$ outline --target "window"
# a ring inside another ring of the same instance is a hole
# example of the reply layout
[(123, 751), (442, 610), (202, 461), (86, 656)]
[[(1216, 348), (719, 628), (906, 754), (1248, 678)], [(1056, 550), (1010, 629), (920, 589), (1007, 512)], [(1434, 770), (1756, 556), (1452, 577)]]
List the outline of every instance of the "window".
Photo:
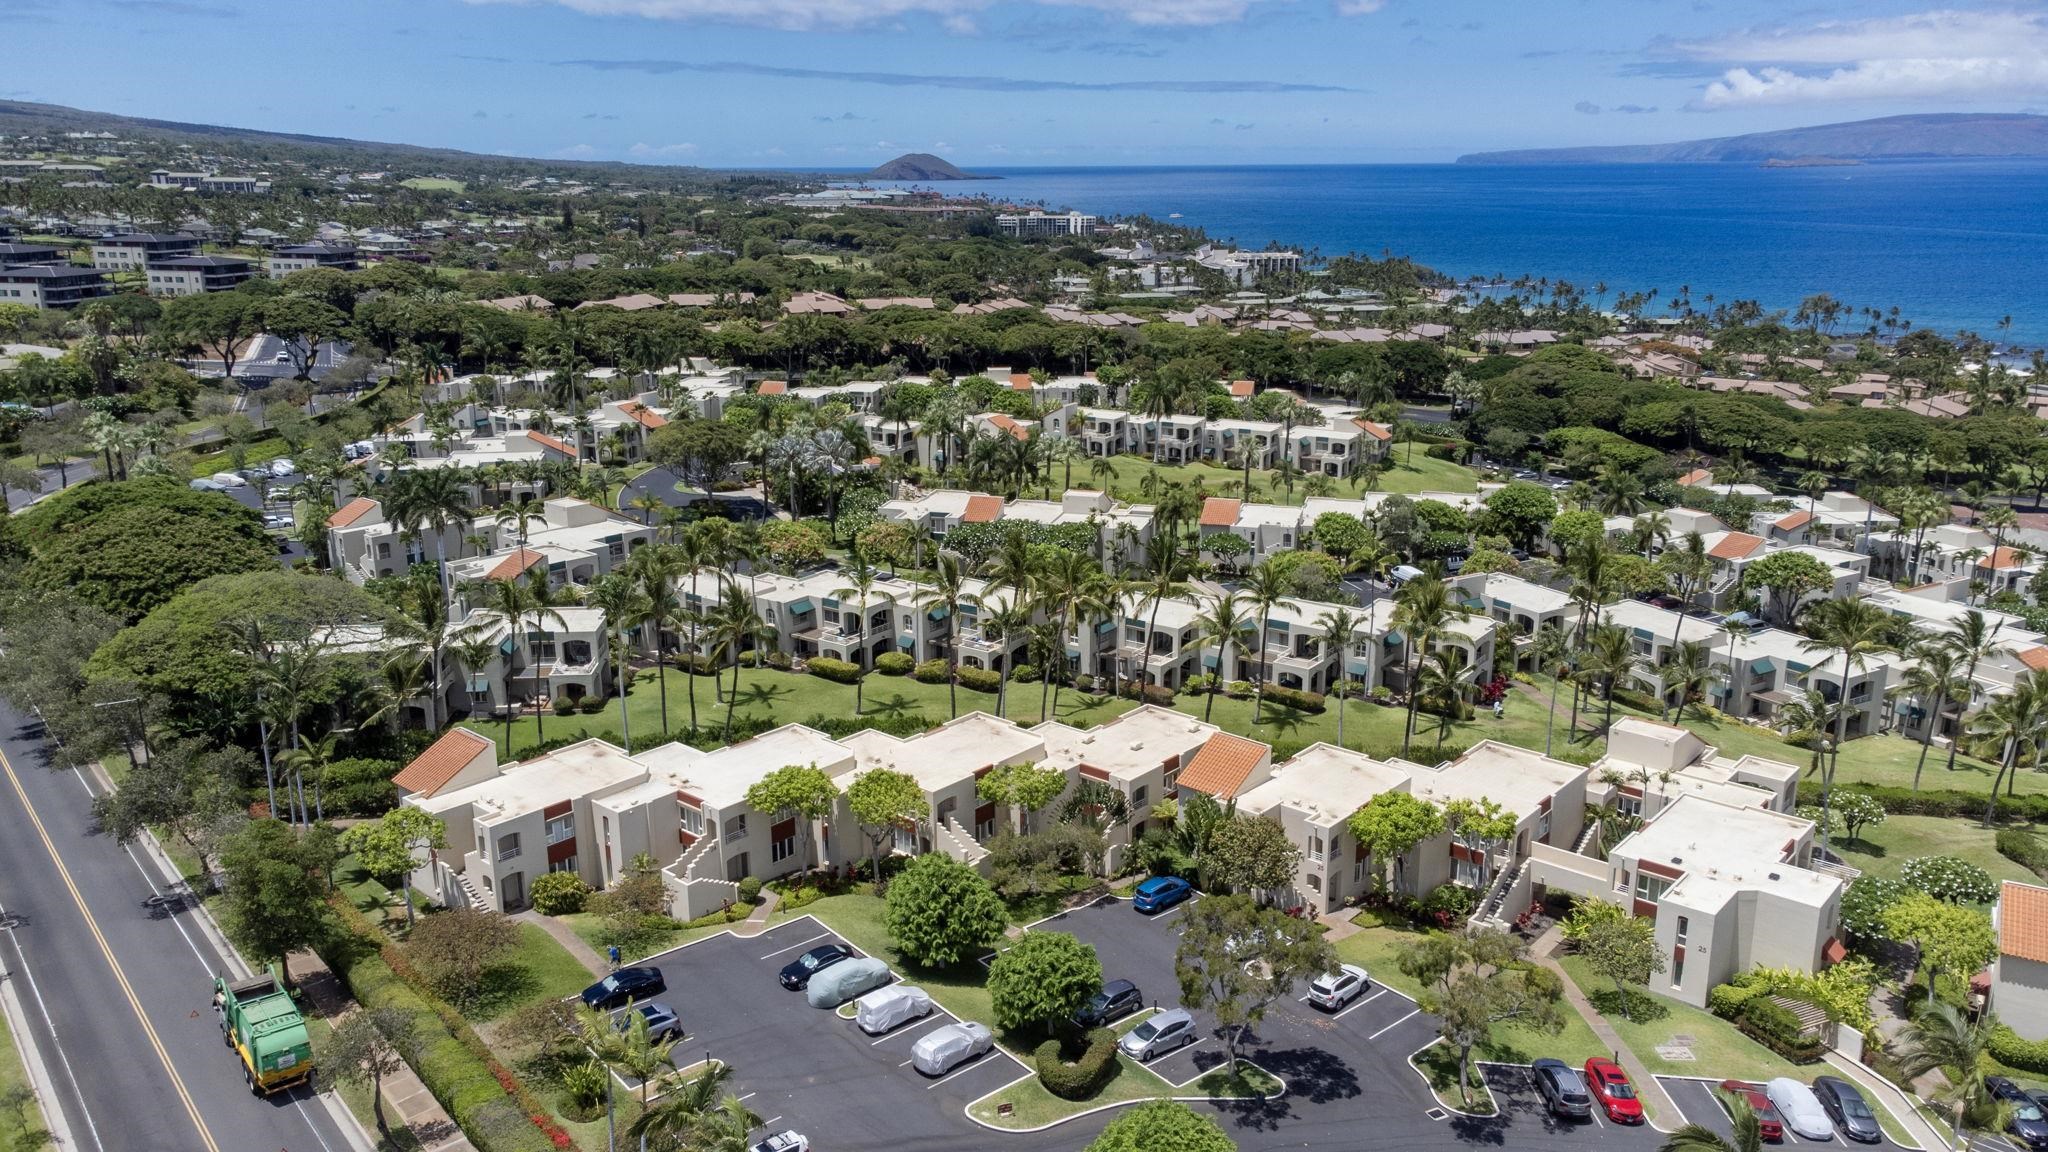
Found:
[(1615, 804), (1618, 811), (1625, 816), (1638, 817), (1642, 816), (1642, 801), (1640, 796), (1632, 796), (1624, 793), (1617, 795)]
[(497, 845), (497, 853), (496, 858), (498, 862), (510, 861), (521, 854), (520, 836), (517, 832), (499, 838)]
[(1551, 827), (1551, 812), (1547, 809), (1540, 811), (1536, 829), (1536, 839), (1547, 843)]
[[(1689, 926), (1689, 918), (1685, 916), (1679, 916), (1676, 920), (1675, 942), (1681, 946), (1687, 943)], [(1674, 983), (1678, 982), (1674, 978)]]
[(1306, 879), (1307, 887), (1312, 891), (1317, 892), (1321, 892), (1321, 879), (1320, 875), (1313, 873), (1308, 873)]
[(1177, 779), (1179, 768), (1176, 766), (1167, 770), (1164, 779), (1164, 792), (1171, 796), (1177, 796)]
[(549, 818), (546, 825), (546, 842), (551, 845), (573, 838), (575, 834), (574, 812)]
[(1129, 800), (1131, 808), (1137, 809), (1147, 804), (1149, 793), (1148, 786), (1140, 785), (1132, 789)]
[(1626, 892), (1630, 890), (1631, 884), (1631, 872), (1625, 868), (1619, 871), (1614, 891), (1621, 892)]
[(577, 857), (573, 854), (558, 860), (550, 862), (548, 868), (549, 872), (577, 872)]
[(1674, 989), (1682, 986), (1685, 960), (1683, 947), (1674, 949), (1670, 964), (1671, 976), (1671, 984)]
[(920, 848), (917, 828), (915, 826), (899, 825), (893, 831), (893, 851), (908, 854), (917, 854)]
[(747, 835), (747, 816), (743, 813), (729, 818), (724, 821), (722, 836), (726, 841), (733, 841), (744, 839)]
[(701, 809), (693, 806), (683, 805), (680, 809), (680, 825), (682, 830), (687, 832), (694, 836), (702, 836), (704, 829), (704, 816)]
[(774, 840), (771, 845), (771, 862), (779, 862), (794, 855), (796, 851), (797, 838), (793, 832), (787, 836)]
[(1319, 835), (1310, 837), (1308, 856), (1311, 861), (1322, 861), (1324, 857), (1324, 839)]
[(1475, 888), (1479, 886), (1480, 878), (1480, 868), (1478, 862), (1460, 858), (1455, 860), (1455, 882), (1463, 886)]
[(995, 834), (997, 823), (995, 816), (991, 815), (984, 819), (977, 820), (973, 832), (976, 841), (985, 841)]
[(527, 633), (528, 650), (531, 658), (537, 661), (552, 661), (556, 656), (556, 636), (553, 632), (536, 631)]
[(1636, 877), (1635, 896), (1639, 900), (1656, 904), (1675, 881), (1668, 879), (1639, 872)]

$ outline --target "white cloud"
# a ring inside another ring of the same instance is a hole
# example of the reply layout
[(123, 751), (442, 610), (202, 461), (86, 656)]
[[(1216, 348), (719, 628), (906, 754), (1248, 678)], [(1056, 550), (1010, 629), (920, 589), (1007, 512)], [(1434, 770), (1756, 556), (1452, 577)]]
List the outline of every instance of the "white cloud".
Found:
[(1337, 0), (1336, 9), (1340, 15), (1350, 16), (1371, 14), (1384, 10), (1388, 0)]
[(689, 155), (697, 152), (697, 146), (693, 143), (674, 143), (662, 145), (651, 145), (643, 142), (633, 144), (628, 150), (629, 154), (636, 157), (672, 157)]
[(1885, 99), (1927, 100), (1994, 99), (2048, 92), (2048, 15), (2040, 12), (1938, 10), (1901, 16), (1753, 28), (1703, 40), (1674, 42), (1662, 46), (1668, 53), (1692, 60), (1734, 65), (1703, 89), (1694, 106), (1709, 109), (1761, 105)]
[[(754, 25), (794, 31), (884, 25), (912, 16), (930, 16), (958, 35), (979, 31), (978, 15), (998, 7), (1019, 8), (1030, 6), (1020, 0), (543, 0), (586, 14), (696, 22), (701, 21)], [(1209, 26), (1241, 22), (1255, 7), (1289, 4), (1293, 0), (1029, 0), (1033, 5), (1093, 9), (1141, 26)], [(1379, 12), (1389, 0), (1334, 0), (1334, 10), (1345, 16)], [(471, 4), (524, 3), (531, 0), (466, 0)]]
[(593, 146), (587, 143), (579, 143), (556, 150), (554, 154), (557, 158), (570, 159), (584, 159), (596, 156), (598, 150)]

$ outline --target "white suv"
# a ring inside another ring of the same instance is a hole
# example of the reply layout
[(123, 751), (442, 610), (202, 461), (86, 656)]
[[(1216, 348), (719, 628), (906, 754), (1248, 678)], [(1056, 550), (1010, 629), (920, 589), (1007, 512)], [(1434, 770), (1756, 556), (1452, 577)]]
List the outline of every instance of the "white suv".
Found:
[(1308, 1002), (1329, 1011), (1339, 1010), (1369, 987), (1369, 975), (1365, 968), (1347, 964), (1340, 966), (1336, 972), (1323, 974), (1312, 982), (1307, 998)]

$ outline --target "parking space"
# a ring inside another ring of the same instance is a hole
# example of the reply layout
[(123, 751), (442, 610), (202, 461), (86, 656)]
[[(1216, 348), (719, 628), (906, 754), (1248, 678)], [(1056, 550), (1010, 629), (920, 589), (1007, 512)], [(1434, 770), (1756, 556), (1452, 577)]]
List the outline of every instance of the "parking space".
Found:
[(752, 937), (719, 934), (644, 961), (662, 970), (668, 989), (662, 999), (679, 1010), (686, 1035), (673, 1054), (678, 1065), (713, 1058), (733, 1066), (735, 1089), (772, 1130), (792, 1128), (840, 1148), (970, 1147), (978, 1130), (963, 1114), (966, 1104), (1023, 1075), (1027, 1070), (999, 1047), (939, 1078), (927, 1077), (911, 1066), (911, 1049), (918, 1037), (956, 1021), (942, 1008), (876, 1038), (830, 1009), (811, 1008), (802, 992), (785, 990), (776, 980), (779, 969), (812, 946), (848, 942), (807, 916)]
[[(1704, 1125), (1726, 1138), (1732, 1138), (1732, 1121), (1716, 1090), (1720, 1081), (1689, 1077), (1659, 1076), (1659, 1082), (1683, 1114), (1683, 1121)], [(1840, 1147), (1866, 1147), (1904, 1152), (1903, 1148), (1888, 1137), (1877, 1145), (1853, 1145), (1838, 1133), (1829, 1141), (1819, 1142), (1800, 1137), (1787, 1127), (1781, 1145), (1786, 1148), (1803, 1145), (1817, 1147), (1830, 1144)], [(2011, 1148), (1995, 1141), (1984, 1141), (1988, 1145), (1976, 1152), (2015, 1152)], [(1882, 1105), (1872, 1102), (1873, 1109)]]
[(1526, 1065), (1481, 1063), (1478, 1067), (1499, 1111), (1494, 1121), (1501, 1141), (1508, 1147), (1532, 1147), (1541, 1145), (1622, 1150), (1646, 1150), (1661, 1145), (1666, 1135), (1646, 1124), (1618, 1125), (1607, 1121), (1596, 1108), (1588, 1120), (1566, 1120), (1550, 1114), (1536, 1086), (1533, 1073)]

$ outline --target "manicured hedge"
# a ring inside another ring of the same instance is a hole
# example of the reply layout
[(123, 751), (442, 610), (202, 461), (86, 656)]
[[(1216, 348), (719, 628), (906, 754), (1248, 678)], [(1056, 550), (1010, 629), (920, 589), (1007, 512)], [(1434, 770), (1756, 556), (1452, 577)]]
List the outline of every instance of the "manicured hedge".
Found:
[(1289, 688), (1275, 684), (1266, 686), (1263, 691), (1264, 699), (1268, 702), (1290, 707), (1300, 711), (1315, 713), (1323, 712), (1325, 705), (1325, 699), (1322, 694)]
[(1027, 664), (1018, 664), (1013, 667), (1010, 673), (1011, 682), (1022, 683), (1037, 682), (1040, 678), (1040, 669), (1033, 665)]
[(1730, 983), (1713, 986), (1709, 994), (1708, 1007), (1714, 1015), (1732, 1021), (1739, 1017), (1744, 1006), (1751, 1000), (1761, 994), (1762, 989), (1742, 987)]
[(1084, 1050), (1075, 1062), (1067, 1064), (1062, 1043), (1056, 1039), (1047, 1040), (1037, 1048), (1034, 1055), (1038, 1076), (1043, 1086), (1054, 1095), (1071, 1100), (1085, 1100), (1097, 1094), (1117, 1072), (1117, 1035), (1109, 1029), (1098, 1028), (1086, 1033)]
[(899, 652), (891, 652), (875, 657), (875, 671), (888, 676), (903, 676), (912, 672), (916, 663), (910, 654)]
[(997, 692), (1002, 679), (1001, 674), (994, 671), (963, 666), (957, 669), (956, 674), (959, 685), (979, 692), (992, 693)]
[(1994, 1059), (2015, 1069), (2040, 1075), (2048, 1075), (2048, 1041), (2030, 1041), (2021, 1037), (2010, 1028), (2001, 1024), (1992, 1033), (1989, 1050)]
[(1122, 693), (1126, 698), (1137, 699), (1145, 703), (1171, 708), (1175, 702), (1175, 694), (1172, 689), (1148, 683), (1133, 683), (1124, 685)]
[(810, 674), (817, 677), (844, 684), (854, 684), (862, 678), (862, 670), (859, 665), (835, 659), (822, 657), (815, 657), (808, 660), (807, 667)]
[[(1986, 792), (1924, 788), (1917, 792), (1904, 788), (1857, 784), (1855, 788), (1877, 800), (1888, 814), (1981, 818), (1985, 812), (1988, 798)], [(2048, 822), (2048, 793), (1998, 797), (1995, 802), (1996, 815), (2001, 819), (2034, 822)], [(1820, 790), (1816, 782), (1802, 782), (1799, 789), (1799, 803), (1818, 805)]]
[(1797, 1017), (1789, 1010), (1768, 997), (1759, 995), (1751, 998), (1743, 1004), (1736, 1022), (1738, 1029), (1781, 1056), (1796, 1063), (1812, 1062), (1819, 1059), (1825, 1047), (1818, 1037), (1803, 1035)]
[(945, 658), (934, 658), (916, 664), (912, 673), (913, 679), (925, 684), (946, 684), (950, 678), (950, 666)]
[(2032, 834), (2016, 829), (2003, 829), (1996, 834), (1995, 845), (2000, 854), (2038, 874), (2048, 868), (2048, 852)]

